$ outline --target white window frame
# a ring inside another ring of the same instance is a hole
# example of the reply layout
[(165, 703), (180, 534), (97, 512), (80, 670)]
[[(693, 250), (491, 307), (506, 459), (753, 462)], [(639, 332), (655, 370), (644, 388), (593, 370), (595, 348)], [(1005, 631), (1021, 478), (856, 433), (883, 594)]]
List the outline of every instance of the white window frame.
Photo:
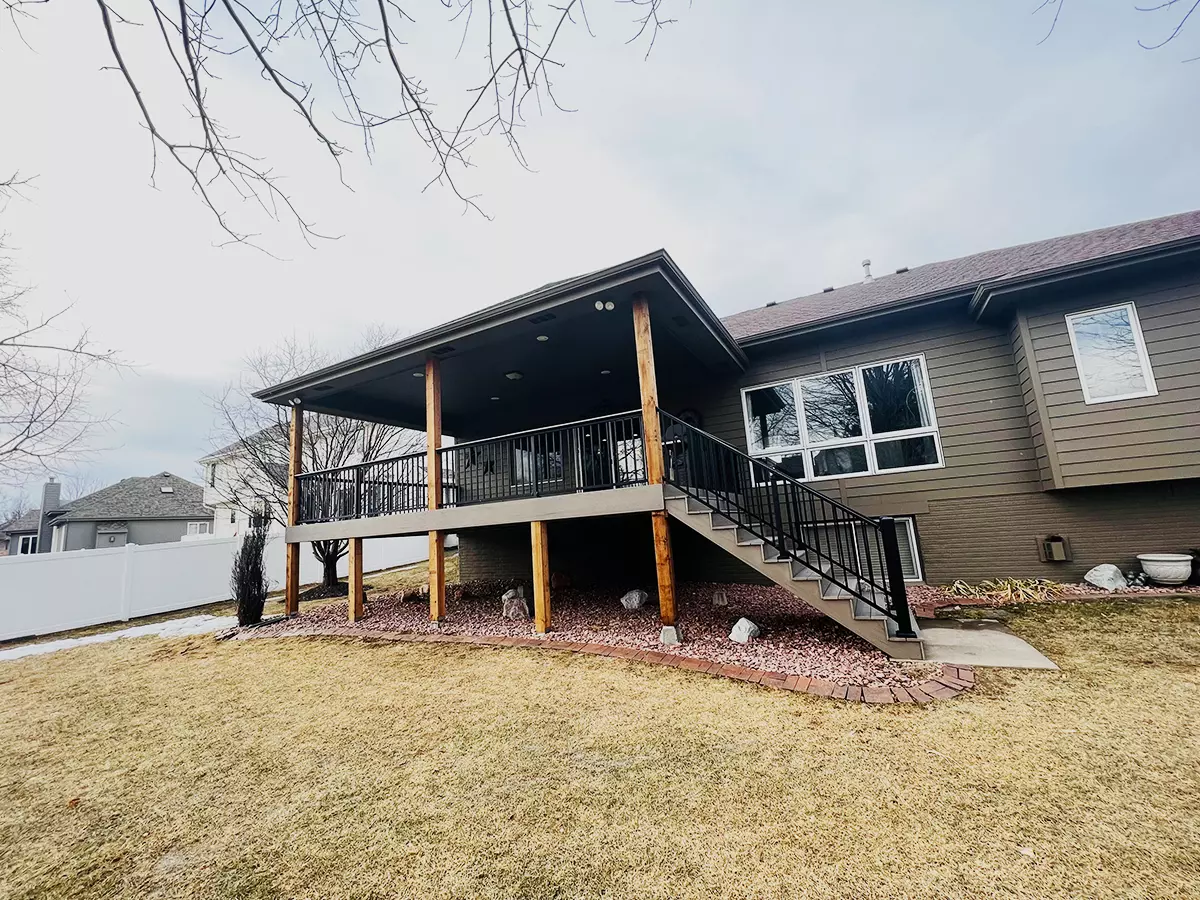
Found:
[[(1151, 363), (1134, 301), (1065, 314), (1065, 321), (1077, 374), (1084, 398), (1085, 404), (1089, 405), (1156, 396), (1158, 391)], [(1134, 342), (1146, 387), (1143, 391), (1132, 392), (1123, 394), (1096, 398), (1091, 397), (1081, 364), (1081, 357), (1074, 329), (1074, 321), (1080, 318), (1113, 311), (1124, 308), (1127, 312)]]
[(17, 555), (32, 555), (36, 553), (37, 534), (27, 534), (18, 536), (18, 544)]
[[(907, 584), (924, 583), (924, 574), (920, 548), (918, 544), (914, 517), (910, 515), (893, 517), (898, 528), (904, 528), (907, 534), (916, 573), (912, 576), (905, 575), (903, 580)], [(859, 533), (859, 524), (855, 522), (848, 522), (851, 528), (852, 538), (852, 544), (855, 556), (855, 564), (860, 572), (864, 570)], [(828, 529), (834, 526), (816, 526)]]
[(205, 521), (187, 522), (187, 536), (212, 535), (212, 523)]
[[(946, 466), (925, 354), (916, 353), (844, 368), (807, 374), (795, 378), (748, 386), (740, 390), (746, 445), (752, 457), (773, 459), (777, 463), (785, 456), (801, 454), (804, 470), (802, 481), (825, 481), (938, 469)], [(863, 370), (907, 361), (916, 361), (920, 368), (930, 420), (929, 426), (874, 435), (869, 417)], [(813, 442), (809, 438), (801, 384), (849, 372), (853, 373), (859, 418), (862, 434), (856, 437)], [(800, 438), (800, 444), (767, 447), (761, 450), (753, 449), (748, 393), (789, 384), (793, 392)], [(878, 467), (876, 444), (890, 441), (930, 435), (934, 440), (939, 462), (932, 464), (884, 469)], [(822, 450), (865, 445), (868, 470), (856, 473), (815, 476), (813, 472), (812, 453)]]

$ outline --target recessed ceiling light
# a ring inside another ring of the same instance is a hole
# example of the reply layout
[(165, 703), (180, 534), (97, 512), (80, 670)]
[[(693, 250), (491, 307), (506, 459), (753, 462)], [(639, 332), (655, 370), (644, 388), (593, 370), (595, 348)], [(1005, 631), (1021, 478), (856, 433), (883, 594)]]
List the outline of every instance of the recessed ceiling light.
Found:
[(615, 304), (612, 300), (605, 302), (604, 306), (607, 311), (611, 311), (615, 309)]
[(490, 399), (493, 401), (499, 401), (501, 398), (498, 396), (492, 396)]
[(415, 371), (411, 373), (414, 377), (423, 378), (426, 374), (422, 371)]
[(549, 336), (545, 335), (537, 335), (536, 340), (540, 342), (546, 342), (549, 340)]
[(516, 381), (521, 379), (523, 377), (523, 373), (516, 370), (505, 373), (505, 377), (510, 380)]
[(600, 300), (596, 300), (594, 306), (597, 311), (603, 311), (604, 307), (604, 302)]
[(607, 369), (602, 369), (600, 373), (602, 375), (607, 375), (611, 374), (611, 370)]

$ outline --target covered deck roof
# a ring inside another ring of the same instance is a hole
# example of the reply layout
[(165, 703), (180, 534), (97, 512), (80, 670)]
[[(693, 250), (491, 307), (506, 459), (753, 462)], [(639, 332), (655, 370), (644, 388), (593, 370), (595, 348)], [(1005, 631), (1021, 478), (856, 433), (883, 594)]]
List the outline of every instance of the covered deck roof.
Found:
[(306, 410), (420, 429), (425, 425), (423, 372), (427, 358), (440, 360), (444, 432), (465, 439), (550, 424), (566, 419), (602, 415), (638, 406), (638, 381), (630, 298), (641, 292), (649, 299), (658, 382), (663, 390), (706, 375), (731, 374), (744, 370), (748, 361), (736, 342), (665, 251), (659, 251), (579, 277), (553, 283), (376, 350), (255, 393), (256, 398), (283, 406), (298, 401)]

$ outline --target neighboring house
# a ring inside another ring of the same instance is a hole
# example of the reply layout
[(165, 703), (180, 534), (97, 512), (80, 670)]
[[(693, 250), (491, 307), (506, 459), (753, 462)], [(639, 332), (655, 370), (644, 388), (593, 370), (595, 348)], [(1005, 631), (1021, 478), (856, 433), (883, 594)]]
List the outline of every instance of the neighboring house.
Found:
[[(1192, 212), (914, 267), (717, 319), (665, 251), (550, 285), (373, 352), (260, 392), (260, 400), (307, 410), (427, 429), (436, 449), (442, 428), (459, 438), (455, 446), (360, 468), (298, 475), (297, 508), (287, 541), (457, 531), (462, 578), (533, 578), (541, 631), (549, 626), (549, 570), (583, 581), (656, 578), (663, 624), (675, 625), (674, 579), (773, 580), (894, 656), (919, 656), (903, 582), (1016, 576), (1074, 580), (1097, 562), (1132, 567), (1137, 553), (1200, 547), (1200, 212)], [(436, 576), (430, 613), (441, 616)]]
[(33, 509), (0, 525), (0, 555), (25, 555), (37, 552), (38, 540), (38, 531), (41, 513), (41, 509)]
[[(185, 538), (211, 534), (213, 530), (213, 512), (203, 504), (201, 486), (163, 471), (155, 476), (129, 478), (73, 501), (60, 503), (61, 485), (52, 480), (43, 487), (43, 506), (19, 520), (27, 527), (25, 531), (14, 530), (9, 524), (10, 546), (17, 534), (17, 552), (49, 552), (118, 547), (127, 544), (143, 545), (178, 541)], [(32, 545), (32, 551), (20, 549)], [(33, 543), (26, 538), (34, 536)]]
[[(250, 462), (244, 441), (238, 440), (200, 459), (204, 479), (203, 502), (214, 511), (214, 533), (219, 537), (239, 536), (248, 528), (265, 526), (273, 532), (282, 530), (283, 524), (279, 521), (270, 498), (274, 493), (261, 469)], [(269, 427), (249, 437), (248, 441), (268, 441), (273, 439), (274, 427)]]

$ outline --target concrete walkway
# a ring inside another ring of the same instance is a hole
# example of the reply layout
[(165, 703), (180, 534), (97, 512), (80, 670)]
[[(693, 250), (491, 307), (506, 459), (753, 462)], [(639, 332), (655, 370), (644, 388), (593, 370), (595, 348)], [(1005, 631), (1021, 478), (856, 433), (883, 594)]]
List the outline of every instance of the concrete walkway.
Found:
[(919, 623), (925, 647), (926, 660), (954, 665), (1031, 669), (1058, 669), (1056, 665), (1038, 650), (995, 620), (921, 619)]

